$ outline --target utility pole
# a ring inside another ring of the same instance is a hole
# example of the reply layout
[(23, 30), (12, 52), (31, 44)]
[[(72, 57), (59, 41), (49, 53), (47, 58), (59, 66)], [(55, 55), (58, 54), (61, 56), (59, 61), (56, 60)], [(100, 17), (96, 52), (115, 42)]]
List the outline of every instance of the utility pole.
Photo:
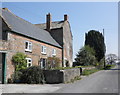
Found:
[[(105, 59), (105, 49), (104, 51), (104, 70), (106, 66)], [(103, 28), (103, 38), (104, 36), (103, 40), (105, 44), (105, 39), (104, 30)]]

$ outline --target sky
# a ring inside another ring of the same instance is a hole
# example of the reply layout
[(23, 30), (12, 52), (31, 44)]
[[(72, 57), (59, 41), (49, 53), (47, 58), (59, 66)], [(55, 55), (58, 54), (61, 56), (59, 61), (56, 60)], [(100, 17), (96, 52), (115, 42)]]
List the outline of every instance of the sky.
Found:
[(106, 50), (106, 54), (110, 54), (111, 53), (119, 55), (118, 54), (118, 3), (116, 2), (30, 2), (32, 3), (28, 2), (17, 2), (15, 3), (11, 2), (6, 3), (2, 3), (2, 7), (6, 7), (16, 15), (34, 24), (45, 23), (46, 21), (46, 15), (47, 13), (51, 13), (52, 15), (52, 21), (59, 21), (63, 20), (64, 16), (64, 14), (67, 14), (69, 16), (69, 20), (73, 37), (73, 57), (74, 59), (76, 55), (80, 48), (84, 45), (85, 37), (85, 33), (86, 33), (91, 30), (96, 30), (102, 32), (103, 32), (103, 27), (105, 31), (105, 38)]

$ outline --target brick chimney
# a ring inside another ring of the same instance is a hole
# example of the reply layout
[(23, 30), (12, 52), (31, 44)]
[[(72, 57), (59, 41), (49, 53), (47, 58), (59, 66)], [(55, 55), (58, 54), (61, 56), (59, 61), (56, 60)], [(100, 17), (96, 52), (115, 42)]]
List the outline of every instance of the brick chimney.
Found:
[(51, 23), (51, 14), (49, 12), (46, 16), (46, 30), (49, 31), (50, 31)]
[(64, 16), (64, 21), (68, 21), (68, 15), (66, 13)]

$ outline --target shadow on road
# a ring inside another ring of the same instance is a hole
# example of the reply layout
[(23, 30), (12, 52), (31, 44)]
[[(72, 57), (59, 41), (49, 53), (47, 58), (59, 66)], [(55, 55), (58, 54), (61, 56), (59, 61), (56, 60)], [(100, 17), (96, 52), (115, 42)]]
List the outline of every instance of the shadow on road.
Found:
[(117, 68), (113, 69), (105, 69), (108, 70), (120, 70), (120, 69), (115, 69)]

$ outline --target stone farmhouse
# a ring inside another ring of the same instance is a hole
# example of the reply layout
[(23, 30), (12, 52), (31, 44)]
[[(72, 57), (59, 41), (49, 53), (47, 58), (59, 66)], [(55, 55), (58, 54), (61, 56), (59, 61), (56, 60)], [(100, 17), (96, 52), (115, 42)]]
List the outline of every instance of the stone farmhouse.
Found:
[(27, 56), (26, 61), (27, 59), (27, 66), (40, 65), (41, 68), (45, 68), (46, 66), (47, 58), (50, 57), (54, 57), (52, 56), (58, 57), (61, 61), (61, 66), (66, 67), (66, 64), (69, 64), (69, 66), (72, 66), (73, 61), (71, 60), (73, 59), (72, 34), (70, 27), (70, 26), (67, 15), (64, 15), (64, 20), (60, 21), (52, 22), (52, 18), (50, 13), (46, 15), (46, 23), (40, 24), (33, 24), (19, 17), (14, 14), (9, 10), (6, 8), (2, 8), (0, 11), (0, 54), (0, 75), (2, 75), (2, 77), (0, 80), (3, 83), (5, 83), (8, 78), (10, 78), (14, 71), (14, 66), (12, 60), (12, 56), (19, 52), (25, 53)]

